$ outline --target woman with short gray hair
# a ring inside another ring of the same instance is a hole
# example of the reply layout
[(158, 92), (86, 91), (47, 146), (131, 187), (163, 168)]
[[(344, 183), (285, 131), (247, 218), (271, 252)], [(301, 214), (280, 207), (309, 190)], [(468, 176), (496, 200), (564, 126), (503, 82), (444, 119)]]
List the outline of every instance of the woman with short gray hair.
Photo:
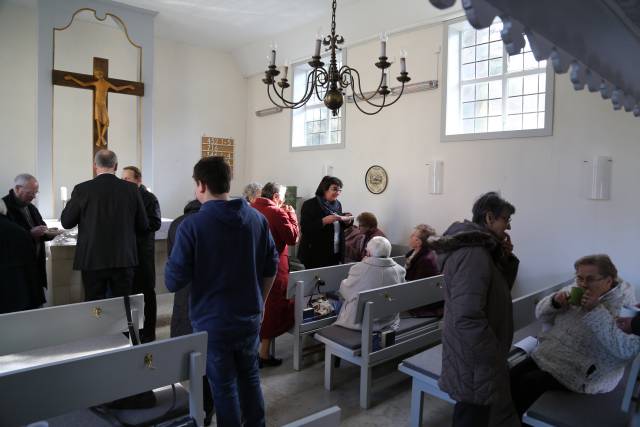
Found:
[(252, 182), (245, 186), (243, 191), (243, 195), (245, 199), (251, 205), (257, 198), (261, 196), (262, 185), (256, 182)]

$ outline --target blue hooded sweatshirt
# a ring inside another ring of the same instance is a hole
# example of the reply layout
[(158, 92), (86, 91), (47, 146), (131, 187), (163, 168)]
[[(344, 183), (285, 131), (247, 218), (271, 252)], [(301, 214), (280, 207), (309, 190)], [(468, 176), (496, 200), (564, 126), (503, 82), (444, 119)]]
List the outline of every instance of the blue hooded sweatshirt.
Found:
[(264, 302), (262, 291), (262, 278), (275, 276), (279, 258), (267, 221), (259, 212), (252, 208), (242, 198), (229, 201), (214, 200), (204, 203), (198, 212), (187, 217), (178, 228), (175, 243), (165, 268), (165, 284), (170, 291), (175, 292), (191, 283), (190, 304), (190, 318), (194, 330), (208, 332), (210, 341), (227, 342), (258, 335)]

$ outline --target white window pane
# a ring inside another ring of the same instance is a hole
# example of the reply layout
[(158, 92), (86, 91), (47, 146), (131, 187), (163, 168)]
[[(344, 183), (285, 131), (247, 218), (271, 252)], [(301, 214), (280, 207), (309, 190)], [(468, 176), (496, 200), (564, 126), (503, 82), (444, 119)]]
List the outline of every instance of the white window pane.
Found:
[(483, 132), (487, 132), (487, 118), (480, 118), (475, 120), (475, 132), (478, 133)]
[(489, 98), (491, 99), (498, 98), (502, 98), (502, 81), (498, 80), (497, 81), (493, 81), (489, 82)]
[(522, 127), (524, 129), (533, 129), (537, 128), (537, 113), (531, 113), (529, 114), (523, 114)]
[(320, 135), (318, 134), (313, 134), (312, 137), (312, 144), (315, 145), (319, 145), (321, 143), (320, 139)]
[(475, 51), (476, 49), (473, 45), (472, 47), (464, 48), (462, 49), (461, 58), (462, 63), (465, 64), (473, 62), (475, 62)]
[(542, 93), (546, 92), (546, 75), (545, 73), (541, 73), (537, 76), (539, 76), (539, 92)]
[(497, 116), (499, 117), (489, 117), (488, 120), (488, 132), (495, 132), (502, 131), (503, 127), (502, 116)]
[(472, 63), (468, 64), (462, 65), (461, 79), (463, 80), (467, 80), (474, 79), (475, 77), (475, 63)]
[(501, 40), (501, 35), (500, 33), (502, 29), (502, 22), (496, 22), (490, 26), (490, 40), (492, 41)]
[(498, 58), (498, 57), (502, 58), (503, 52), (503, 45), (502, 41), (498, 41), (490, 43), (489, 53), (489, 57), (492, 58)]
[(330, 129), (331, 131), (335, 131), (339, 129), (338, 124), (339, 124), (339, 120), (333, 119), (331, 119), (330, 124)]
[(488, 83), (481, 83), (476, 85), (476, 100), (484, 100), (488, 99)]
[(331, 132), (331, 143), (334, 144), (339, 144), (340, 142), (340, 133), (338, 132)]
[(489, 76), (496, 76), (502, 74), (503, 62), (502, 58), (497, 58), (489, 61)]
[(523, 93), (526, 94), (535, 94), (539, 92), (538, 89), (538, 76), (539, 75), (535, 74), (534, 75), (530, 75), (524, 76), (523, 81), (524, 79), (524, 89)]
[(538, 63), (535, 58), (532, 52), (528, 52), (524, 54), (524, 69), (534, 69), (538, 68)]
[(313, 120), (313, 110), (307, 109), (306, 108), (305, 115), (305, 121), (309, 121)]
[(542, 128), (541, 129), (545, 127), (545, 113), (541, 112), (543, 113), (538, 113), (538, 128)]
[(523, 97), (523, 112), (526, 113), (536, 112), (538, 111), (537, 107), (538, 95), (528, 95)]
[(320, 111), (320, 119), (323, 120), (327, 118), (327, 114), (328, 110), (325, 108), (321, 108)]
[(528, 39), (525, 35), (524, 39), (525, 41), (525, 45), (523, 51), (524, 52), (529, 52), (531, 51), (531, 47), (529, 43)]
[(476, 47), (476, 61), (479, 61), (488, 59), (489, 53), (489, 46), (488, 44), (484, 44)]
[(315, 109), (314, 110), (314, 120), (320, 120), (321, 116), (321, 109), (319, 108)]
[(488, 61), (482, 61), (476, 63), (476, 78), (480, 78), (487, 77), (488, 75)]
[(516, 77), (512, 78), (508, 78), (508, 91), (507, 96), (515, 96), (522, 95), (522, 87), (523, 81), (522, 77)]
[(510, 56), (508, 60), (508, 72), (515, 72), (522, 71), (523, 67), (523, 56), (522, 54), (518, 54), (516, 55)]
[(502, 115), (502, 99), (495, 99), (489, 101), (489, 116), (495, 116)]
[(522, 128), (522, 115), (520, 114), (517, 114), (513, 115), (509, 115), (507, 116), (507, 120), (505, 128), (505, 130), (521, 130)]
[(546, 60), (541, 60), (543, 61), (539, 61), (538, 64), (539, 68), (543, 69), (546, 68), (546, 64), (547, 64)]
[(521, 95), (516, 97), (511, 97), (507, 99), (507, 114), (512, 114), (521, 113), (522, 111), (522, 99)]
[(488, 101), (484, 100), (486, 101), (477, 101), (475, 104), (475, 116), (478, 117), (483, 117), (487, 116), (488, 110)]
[(476, 33), (476, 44), (488, 43), (489, 39), (489, 28), (484, 28), (486, 29), (477, 30)]
[(471, 30), (464, 31), (462, 35), (462, 46), (465, 47), (470, 46), (475, 44), (475, 30), (471, 29)]
[(463, 120), (463, 133), (473, 133), (474, 131), (474, 119), (466, 119), (468, 120)]
[(462, 100), (463, 102), (472, 101), (475, 99), (474, 96), (474, 85), (463, 85), (462, 88)]
[(466, 102), (468, 103), (463, 103), (462, 114), (463, 119), (473, 118), (475, 113), (475, 103), (473, 102)]
[(545, 111), (545, 106), (546, 96), (545, 94), (541, 94), (539, 95), (538, 96), (538, 111)]
[(315, 135), (315, 133), (319, 133), (321, 131), (320, 128), (320, 121), (314, 121), (313, 131), (312, 131)]

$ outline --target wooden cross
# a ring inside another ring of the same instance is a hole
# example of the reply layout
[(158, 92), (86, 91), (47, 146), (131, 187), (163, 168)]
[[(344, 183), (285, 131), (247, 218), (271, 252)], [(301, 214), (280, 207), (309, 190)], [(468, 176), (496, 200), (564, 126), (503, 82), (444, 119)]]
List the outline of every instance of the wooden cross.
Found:
[(139, 82), (116, 79), (108, 79), (108, 59), (93, 57), (93, 75), (84, 74), (57, 70), (52, 70), (52, 84), (57, 85), (85, 89), (89, 89), (93, 91), (93, 142), (93, 152), (94, 156), (97, 151), (108, 148), (107, 139), (107, 132), (109, 124), (108, 109), (108, 92), (114, 92), (138, 96), (144, 96), (144, 84)]

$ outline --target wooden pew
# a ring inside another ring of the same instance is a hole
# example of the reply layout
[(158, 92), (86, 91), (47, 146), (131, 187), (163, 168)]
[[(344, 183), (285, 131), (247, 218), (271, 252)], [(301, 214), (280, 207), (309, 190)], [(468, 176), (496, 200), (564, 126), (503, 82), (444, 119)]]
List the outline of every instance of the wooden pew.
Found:
[(340, 425), (341, 409), (337, 406), (333, 406), (326, 409), (315, 413), (303, 418), (287, 424), (281, 427), (337, 427)]
[[(438, 345), (430, 349), (403, 361), (397, 368), (402, 372), (412, 377), (412, 396), (410, 422), (411, 427), (417, 427), (422, 425), (423, 400), (424, 394), (429, 394), (451, 403), (455, 403), (446, 392), (439, 389), (438, 382), (440, 377), (442, 365), (442, 345)], [(528, 336), (535, 335), (539, 332), (540, 324), (536, 322), (535, 313), (535, 307), (540, 300), (570, 284), (572, 279), (513, 299), (514, 333), (514, 341), (516, 342)]]
[(422, 279), (360, 292), (356, 321), (362, 324), (362, 331), (351, 330), (337, 325), (320, 330), (314, 337), (325, 345), (325, 389), (332, 390), (333, 384), (334, 364), (336, 357), (343, 359), (360, 366), (360, 407), (366, 408), (370, 407), (371, 381), (371, 371), (374, 366), (438, 342), (440, 338), (440, 318), (411, 318), (401, 319), (399, 328), (396, 332), (395, 343), (386, 347), (378, 349), (373, 348), (373, 325), (375, 320), (415, 308), (438, 302), (443, 300), (443, 275)]
[[(294, 337), (293, 360), (293, 370), (300, 370), (302, 365), (303, 341), (304, 336), (313, 334), (321, 329), (334, 323), (337, 318), (337, 314), (321, 318), (309, 319), (303, 319), (303, 311), (308, 305), (308, 300), (317, 293), (316, 284), (320, 279), (325, 284), (319, 288), (319, 292), (337, 292), (342, 281), (348, 276), (348, 272), (355, 263), (351, 263), (312, 269), (290, 272), (287, 293), (287, 299), (294, 299), (294, 324), (290, 332)], [(399, 265), (404, 265), (405, 259), (403, 255), (393, 258)]]

